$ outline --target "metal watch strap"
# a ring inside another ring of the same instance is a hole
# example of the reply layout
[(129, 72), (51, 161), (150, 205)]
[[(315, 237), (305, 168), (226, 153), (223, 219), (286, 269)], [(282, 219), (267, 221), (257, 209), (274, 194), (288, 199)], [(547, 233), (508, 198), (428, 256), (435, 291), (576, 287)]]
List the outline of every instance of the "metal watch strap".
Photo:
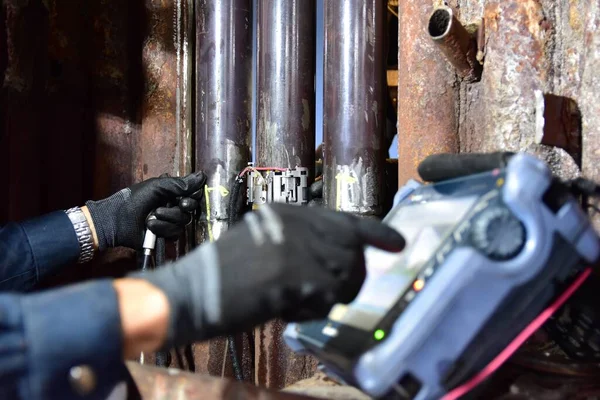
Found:
[(75, 207), (65, 211), (72, 223), (75, 231), (80, 248), (80, 253), (78, 263), (84, 263), (89, 261), (93, 258), (94, 254), (93, 237), (92, 232), (87, 220), (80, 207)]

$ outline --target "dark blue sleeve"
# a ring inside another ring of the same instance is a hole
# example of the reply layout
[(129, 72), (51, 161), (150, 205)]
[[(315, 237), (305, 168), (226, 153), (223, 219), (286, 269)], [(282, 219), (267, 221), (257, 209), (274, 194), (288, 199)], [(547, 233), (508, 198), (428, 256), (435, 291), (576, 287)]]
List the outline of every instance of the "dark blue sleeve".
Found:
[[(110, 280), (101, 280), (33, 294), (0, 294), (0, 399), (54, 399), (105, 400), (114, 386), (126, 376), (122, 353), (122, 338), (117, 296)], [(72, 370), (82, 366), (92, 374), (94, 383), (83, 397), (74, 391), (79, 387), (73, 384), (69, 377)]]
[(0, 292), (7, 291), (28, 291), (34, 288), (42, 278), (55, 274), (62, 266), (76, 261), (80, 251), (74, 228), (66, 213), (61, 210), (38, 218), (19, 223), (10, 223), (0, 228)]

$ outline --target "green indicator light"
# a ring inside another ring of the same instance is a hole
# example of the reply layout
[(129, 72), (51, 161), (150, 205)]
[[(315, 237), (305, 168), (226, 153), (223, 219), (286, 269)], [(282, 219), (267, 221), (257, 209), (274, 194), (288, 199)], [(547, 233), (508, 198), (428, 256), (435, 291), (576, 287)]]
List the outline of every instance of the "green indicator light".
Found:
[(379, 329), (374, 332), (374, 338), (379, 341), (380, 340), (382, 340), (385, 336), (385, 332), (383, 330)]

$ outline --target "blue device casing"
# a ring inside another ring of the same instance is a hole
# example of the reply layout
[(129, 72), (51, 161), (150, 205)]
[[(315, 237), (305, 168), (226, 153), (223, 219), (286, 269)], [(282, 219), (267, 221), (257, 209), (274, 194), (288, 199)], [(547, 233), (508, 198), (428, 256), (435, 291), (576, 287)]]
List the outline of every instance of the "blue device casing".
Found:
[[(476, 195), (477, 201), (443, 239), (415, 277), (425, 285), (418, 291), (397, 286), (398, 299), (374, 325), (362, 330), (359, 325), (352, 326), (342, 317), (333, 318), (334, 309), (327, 320), (289, 325), (283, 335), (287, 343), (294, 351), (315, 355), (330, 374), (358, 387), (373, 397), (391, 396), (421, 400), (439, 398), (479, 370), (505, 347), (556, 295), (560, 287), (553, 282), (567, 282), (587, 264), (593, 262), (600, 256), (600, 241), (587, 216), (572, 195), (562, 196), (560, 204), (553, 209), (548, 204), (547, 196), (553, 182), (551, 172), (543, 162), (527, 154), (518, 154), (511, 159), (506, 169), (431, 185), (423, 185), (411, 180), (396, 194), (394, 208), (383, 221), (402, 232), (402, 220), (394, 220), (401, 209), (417, 203), (442, 202), (462, 196)], [(507, 209), (522, 225), (526, 236), (517, 254), (506, 259), (495, 259), (478, 247), (476, 231), (482, 215), (492, 210)], [(361, 300), (381, 289), (380, 283), (367, 279), (359, 295), (352, 303), (342, 306), (345, 314), (360, 315)], [(374, 258), (367, 248), (366, 255), (368, 276), (372, 273)], [(373, 340), (373, 330), (385, 332), (385, 338)], [(393, 277), (390, 271), (387, 290), (393, 292)]]

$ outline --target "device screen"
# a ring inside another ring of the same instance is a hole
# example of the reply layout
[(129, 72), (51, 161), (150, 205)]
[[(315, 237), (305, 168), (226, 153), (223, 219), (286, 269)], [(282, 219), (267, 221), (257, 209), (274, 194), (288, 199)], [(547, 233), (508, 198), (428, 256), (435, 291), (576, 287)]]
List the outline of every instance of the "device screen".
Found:
[(365, 282), (357, 298), (349, 305), (338, 305), (332, 309), (328, 319), (368, 331), (374, 329), (387, 312), (404, 294), (432, 257), (444, 239), (465, 216), (479, 197), (479, 195), (397, 206), (386, 217), (384, 221), (403, 235), (406, 240), (406, 248), (400, 253), (394, 254), (371, 247), (366, 249), (365, 254), (368, 274)]

